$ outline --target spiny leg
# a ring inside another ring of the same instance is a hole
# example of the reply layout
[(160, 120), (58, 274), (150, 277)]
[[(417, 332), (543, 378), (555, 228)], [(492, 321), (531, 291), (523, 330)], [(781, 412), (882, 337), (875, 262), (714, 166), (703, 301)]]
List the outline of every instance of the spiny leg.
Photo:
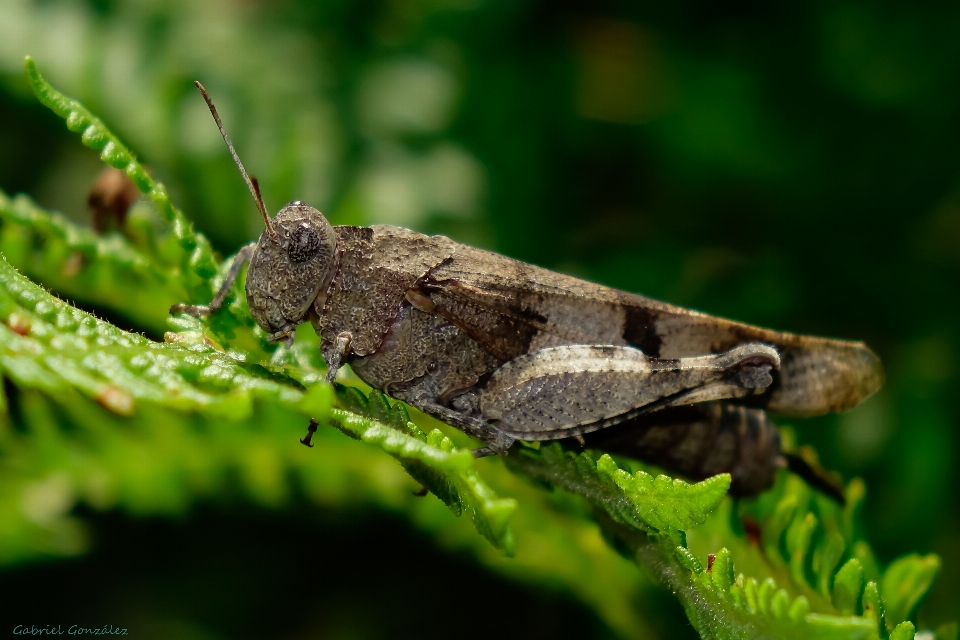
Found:
[[(329, 367), (328, 373), (326, 378), (328, 383), (332, 383), (337, 371), (341, 365), (342, 360), (348, 351), (352, 335), (348, 332), (342, 332), (337, 337), (335, 344), (335, 350), (328, 365)], [(308, 429), (308, 435), (299, 441), (306, 446), (313, 447), (311, 441), (313, 436), (317, 429), (318, 425), (317, 420), (311, 419)], [(278, 339), (284, 337), (282, 330), (272, 336)]]
[[(342, 360), (349, 348), (351, 336), (347, 331), (339, 334), (335, 343), (335, 351), (328, 366), (327, 382), (331, 383), (336, 374)], [(299, 441), (306, 446), (313, 447), (311, 441), (313, 436), (317, 429), (318, 425), (317, 420), (311, 419), (308, 429), (308, 435)], [(286, 337), (288, 341), (288, 349), (292, 339), (292, 333), (286, 335), (282, 329), (271, 336), (271, 339), (280, 339)]]
[(434, 418), (456, 427), (467, 434), (483, 441), (487, 445), (473, 451), (473, 455), (477, 458), (495, 455), (504, 455), (516, 439), (508, 436), (492, 425), (480, 419), (466, 416), (454, 410), (435, 403), (417, 403), (415, 406)]
[(204, 316), (212, 314), (221, 308), (243, 265), (250, 260), (257, 243), (250, 243), (239, 250), (234, 259), (222, 285), (209, 305), (191, 305), (183, 303), (175, 305), (170, 308), (170, 314), (183, 313), (196, 316)]

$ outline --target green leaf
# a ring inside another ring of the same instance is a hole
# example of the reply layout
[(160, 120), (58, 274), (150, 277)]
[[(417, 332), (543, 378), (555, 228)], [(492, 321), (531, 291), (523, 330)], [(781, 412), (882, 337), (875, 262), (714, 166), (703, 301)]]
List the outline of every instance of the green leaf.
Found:
[[(738, 510), (727, 497), (704, 520), (681, 537), (651, 531), (650, 523), (623, 505), (622, 489), (614, 482), (603, 482), (590, 476), (589, 454), (564, 454), (557, 445), (541, 447), (541, 453), (525, 451), (526, 463), (509, 462), (512, 469), (578, 492), (603, 511), (600, 520), (612, 542), (661, 578), (680, 599), (693, 625), (704, 638), (774, 637), (779, 638), (881, 639), (887, 637), (879, 592), (872, 582), (864, 592), (862, 565), (852, 557), (834, 574), (838, 559), (851, 554), (853, 547), (841, 532), (851, 530), (852, 509), (845, 509), (816, 495), (796, 477), (784, 476), (774, 489), (756, 501), (740, 504)], [(746, 538), (743, 527), (732, 527), (736, 511), (760, 524), (759, 541)], [(726, 540), (734, 544), (702, 556), (692, 551), (709, 540)], [(753, 576), (736, 570), (737, 556), (761, 575)], [(545, 470), (531, 465), (530, 460), (547, 461)], [(905, 626), (897, 632), (909, 638), (908, 630)], [(550, 458), (565, 457), (559, 465)]]
[(810, 541), (819, 521), (813, 513), (808, 513), (802, 518), (795, 518), (788, 530), (786, 536), (786, 545), (790, 557), (789, 562), (791, 574), (796, 583), (801, 584), (806, 581), (805, 564), (810, 548)]
[(814, 556), (813, 569), (817, 578), (817, 589), (823, 596), (830, 596), (832, 583), (835, 574), (840, 575), (837, 571), (837, 566), (846, 550), (846, 541), (843, 535), (836, 531), (829, 531), (825, 536), (815, 552)]
[(840, 570), (835, 576), (832, 600), (834, 607), (842, 614), (854, 614), (861, 599), (864, 587), (863, 570), (857, 558), (851, 558)]
[[(183, 252), (182, 266), (184, 274), (191, 273), (196, 275), (195, 284), (208, 283), (210, 278), (216, 273), (218, 265), (207, 239), (193, 230), (192, 225), (172, 203), (164, 185), (154, 180), (121, 141), (97, 118), (78, 102), (63, 95), (46, 82), (39, 73), (33, 61), (28, 55), (25, 59), (25, 71), (32, 90), (40, 101), (66, 121), (67, 129), (80, 134), (83, 144), (100, 152), (101, 159), (111, 166), (124, 171), (142, 193), (149, 197), (169, 224)], [(210, 292), (201, 286), (194, 290), (199, 302), (208, 302)]]
[(142, 404), (158, 405), (182, 411), (195, 411), (214, 417), (244, 419), (252, 415), (254, 399), (268, 396), (279, 402), (293, 406), (301, 400), (302, 391), (292, 383), (280, 384), (210, 346), (188, 350), (179, 346), (156, 343), (140, 335), (123, 331), (56, 298), (21, 275), (4, 259), (0, 259), (0, 341), (0, 364), (6, 376), (19, 386), (38, 389), (55, 396), (75, 389), (119, 415), (135, 415)]
[(879, 637), (886, 638), (888, 631), (886, 627), (883, 602), (876, 583), (871, 581), (866, 584), (862, 598), (862, 605), (864, 617), (873, 619)]
[(508, 467), (527, 476), (561, 487), (587, 497), (590, 501), (601, 506), (617, 521), (643, 531), (653, 533), (685, 530), (703, 523), (708, 515), (725, 498), (731, 478), (724, 474), (693, 484), (664, 475), (654, 476), (643, 471), (631, 474), (619, 468), (609, 455), (602, 455), (595, 462), (590, 451), (579, 454), (564, 451), (557, 442), (539, 448), (519, 447), (517, 451), (506, 457)]
[(915, 627), (911, 622), (905, 621), (897, 625), (890, 635), (890, 640), (913, 640), (915, 633)]
[(481, 480), (474, 467), (475, 459), (471, 451), (454, 447), (453, 442), (438, 430), (426, 434), (410, 422), (402, 406), (392, 407), (383, 395), (373, 390), (367, 399), (357, 389), (340, 387), (339, 396), (343, 405), (353, 410), (332, 409), (331, 415), (336, 426), (350, 436), (378, 446), (398, 459), (413, 477), (423, 484), (458, 515), (465, 509), (479, 532), (495, 546), (511, 556), (515, 551), (515, 541), (508, 523), (517, 505), (514, 499), (501, 499)]
[(161, 335), (166, 328), (170, 305), (189, 297), (178, 268), (162, 262), (159, 257), (132, 245), (119, 235), (99, 237), (92, 230), (79, 227), (60, 215), (44, 212), (26, 196), (20, 195), (11, 199), (0, 190), (0, 249), (8, 261), (30, 277), (41, 281), (61, 294), (98, 307), (112, 309), (136, 325)]
[[(339, 428), (349, 435), (378, 446), (401, 461), (414, 478), (423, 483), (457, 515), (465, 509), (479, 532), (495, 546), (511, 556), (515, 550), (515, 544), (509, 524), (510, 517), (517, 506), (516, 501), (508, 498), (499, 498), (480, 478), (474, 466), (473, 452), (455, 448), (452, 441), (436, 429), (425, 437), (413, 424), (401, 429), (340, 409), (333, 409), (331, 415)], [(389, 405), (382, 395), (373, 392), (374, 404)]]
[(931, 586), (940, 568), (941, 562), (936, 555), (921, 556), (917, 554), (912, 554), (893, 561), (882, 576), (881, 587), (888, 623), (897, 624), (907, 619), (912, 613)]
[(711, 569), (703, 569), (699, 563), (678, 561), (687, 555), (676, 548), (667, 554), (668, 538), (648, 536), (607, 516), (600, 521), (614, 543), (633, 554), (639, 562), (658, 575), (680, 599), (693, 625), (703, 638), (724, 639), (762, 637), (793, 639), (841, 639), (876, 638), (874, 620), (858, 617), (811, 613), (811, 604), (805, 596), (792, 596), (769, 577), (760, 583), (737, 572), (730, 550), (722, 549), (716, 552)]
[[(848, 545), (840, 531), (849, 530), (850, 512), (814, 498), (804, 483), (788, 482), (764, 498), (769, 508), (756, 503), (748, 512), (759, 520), (767, 554), (758, 555), (765, 570), (782, 576), (787, 582), (781, 586), (772, 577), (758, 579), (736, 572), (733, 549), (721, 548), (704, 564), (686, 545), (680, 531), (699, 538), (699, 527), (725, 523), (722, 539), (737, 540), (730, 528), (731, 517), (722, 513), (721, 503), (731, 504), (726, 495), (728, 479), (722, 475), (693, 485), (640, 471), (630, 475), (605, 454), (595, 461), (591, 452), (565, 452), (557, 442), (535, 448), (526, 447), (505, 458), (509, 468), (532, 479), (575, 492), (601, 510), (600, 520), (613, 543), (661, 578), (678, 595), (692, 623), (704, 638), (776, 637), (781, 638), (886, 638), (881, 600), (874, 584), (863, 600), (864, 616), (854, 615), (861, 606), (862, 570), (857, 559), (850, 559), (832, 580), (837, 561), (847, 552)], [(818, 557), (819, 570), (812, 570), (814, 557)], [(807, 509), (816, 505), (821, 518)], [(740, 544), (743, 553), (756, 548)], [(812, 539), (824, 541), (813, 548)], [(829, 536), (821, 532), (829, 526)]]

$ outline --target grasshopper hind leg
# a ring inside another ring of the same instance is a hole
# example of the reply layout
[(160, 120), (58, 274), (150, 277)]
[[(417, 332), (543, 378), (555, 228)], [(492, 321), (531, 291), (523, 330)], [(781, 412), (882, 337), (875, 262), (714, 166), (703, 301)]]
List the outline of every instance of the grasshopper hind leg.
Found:
[(480, 397), (479, 412), (484, 419), (497, 422), (498, 428), (513, 437), (525, 440), (551, 440), (573, 437), (612, 426), (643, 414), (667, 408), (719, 400), (741, 399), (762, 393), (773, 382), (773, 373), (779, 366), (779, 354), (771, 346), (758, 343), (746, 343), (722, 353), (676, 359), (655, 359), (632, 347), (616, 345), (564, 345), (544, 348), (508, 362), (496, 370), (483, 389)]
[(467, 416), (452, 409), (433, 403), (424, 403), (415, 405), (429, 415), (441, 421), (456, 427), (467, 434), (484, 442), (486, 446), (480, 448), (473, 451), (475, 457), (479, 458), (494, 455), (504, 455), (516, 440), (485, 421), (471, 416)]

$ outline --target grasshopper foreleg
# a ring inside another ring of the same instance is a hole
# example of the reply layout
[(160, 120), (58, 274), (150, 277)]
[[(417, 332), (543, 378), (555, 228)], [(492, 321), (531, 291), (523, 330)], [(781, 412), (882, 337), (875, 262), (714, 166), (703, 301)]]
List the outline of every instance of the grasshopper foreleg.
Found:
[(255, 242), (241, 248), (236, 255), (222, 285), (209, 305), (192, 305), (181, 303), (170, 307), (170, 314), (183, 313), (196, 316), (205, 316), (214, 313), (221, 308), (243, 265), (250, 260), (257, 245)]

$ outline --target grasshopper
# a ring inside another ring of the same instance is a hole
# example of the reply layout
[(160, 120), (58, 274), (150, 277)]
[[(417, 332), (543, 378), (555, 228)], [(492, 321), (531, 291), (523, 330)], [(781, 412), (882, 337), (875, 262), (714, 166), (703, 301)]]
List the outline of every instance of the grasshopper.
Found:
[(255, 179), (247, 174), (204, 87), (196, 82), (257, 205), (265, 227), (258, 241), (240, 249), (219, 291), (208, 306), (177, 304), (170, 311), (202, 315), (214, 313), (223, 303), (243, 264), (249, 261), (245, 290), (250, 313), (271, 340), (292, 342), (297, 325), (309, 321), (321, 338), (320, 351), (328, 366), (328, 382), (345, 363), (367, 384), (481, 440), (476, 456), (506, 453), (514, 442), (575, 439), (583, 445), (587, 435), (610, 448), (673, 463), (671, 467), (693, 476), (731, 471), (741, 494), (752, 494), (770, 485), (775, 468), (785, 465), (775, 428), (766, 419), (763, 409), (789, 416), (812, 416), (849, 409), (875, 392), (884, 380), (879, 358), (862, 343), (783, 333), (715, 317), (591, 283), (436, 236), (390, 226), (332, 226), (319, 210), (295, 200), (270, 218)]

